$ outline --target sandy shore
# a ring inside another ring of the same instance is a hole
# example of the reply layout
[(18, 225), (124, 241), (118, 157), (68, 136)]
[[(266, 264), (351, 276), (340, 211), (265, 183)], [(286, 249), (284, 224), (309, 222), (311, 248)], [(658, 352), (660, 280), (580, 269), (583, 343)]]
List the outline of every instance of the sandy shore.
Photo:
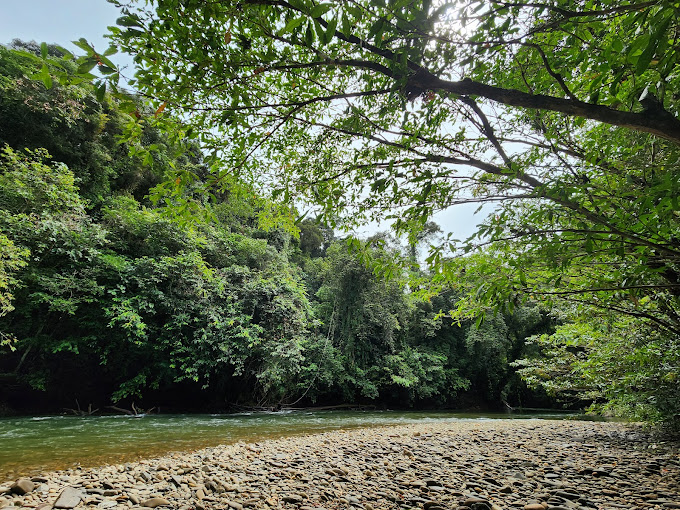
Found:
[(638, 426), (615, 423), (527, 420), (501, 421), (491, 420), (426, 424), (340, 431), (247, 444), (239, 443), (121, 465), (55, 472), (0, 486), (0, 507), (12, 505), (46, 510), (50, 508), (90, 508), (126, 510), (135, 507), (159, 507), (188, 510), (263, 508), (318, 509), (385, 509), (556, 510), (643, 508), (680, 509), (680, 456), (677, 443), (656, 442)]

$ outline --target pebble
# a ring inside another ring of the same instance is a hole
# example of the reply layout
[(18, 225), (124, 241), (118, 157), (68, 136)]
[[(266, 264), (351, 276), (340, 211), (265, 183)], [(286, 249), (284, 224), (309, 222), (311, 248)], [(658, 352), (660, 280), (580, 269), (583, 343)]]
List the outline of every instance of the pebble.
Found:
[(17, 480), (14, 484), (11, 485), (9, 490), (13, 493), (19, 495), (24, 495), (31, 492), (36, 488), (34, 482), (26, 478)]
[(53, 506), (53, 508), (62, 509), (70, 509), (75, 507), (79, 504), (83, 497), (83, 493), (79, 490), (72, 487), (67, 487), (63, 489)]
[(159, 506), (169, 506), (172, 504), (166, 499), (158, 497), (154, 497), (147, 500), (141, 503), (141, 506), (151, 508), (155, 508)]
[[(36, 510), (56, 508), (83, 510), (94, 507), (104, 510), (167, 507), (177, 510), (333, 510), (337, 509), (390, 510), (579, 510), (639, 508), (646, 510), (680, 510), (680, 458), (677, 443), (655, 441), (641, 426), (617, 423), (523, 420), (510, 421), (490, 420), (482, 422), (450, 422), (340, 431), (208, 448), (192, 453), (178, 453), (130, 464), (66, 470), (32, 478), (36, 488), (22, 495), (9, 493), (12, 483), (0, 484), (0, 507), (24, 506)], [(72, 495), (70, 502), (57, 505), (67, 493)]]

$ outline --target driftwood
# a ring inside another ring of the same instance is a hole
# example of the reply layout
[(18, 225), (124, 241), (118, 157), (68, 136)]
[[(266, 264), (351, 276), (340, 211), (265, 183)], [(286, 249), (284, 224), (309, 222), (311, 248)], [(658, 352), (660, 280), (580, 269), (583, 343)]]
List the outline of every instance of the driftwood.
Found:
[(517, 407), (513, 407), (506, 402), (507, 401), (502, 401), (505, 406), (508, 412), (545, 412), (564, 413), (568, 413), (581, 412), (577, 410), (560, 409), (540, 408)]
[(115, 406), (106, 406), (107, 409), (111, 409), (120, 413), (125, 414), (131, 416), (140, 416), (153, 413), (154, 410), (156, 410), (156, 406), (146, 410), (145, 409), (137, 408), (133, 402), (131, 405), (131, 410), (130, 410)]
[(268, 412), (291, 411), (316, 411), (339, 410), (345, 409), (348, 410), (372, 410), (377, 409), (375, 405), (343, 404), (327, 406), (307, 407), (292, 407), (282, 404), (271, 406), (245, 406), (237, 404), (233, 404), (232, 409), (243, 412)]
[(77, 409), (64, 408), (64, 410), (76, 416), (91, 416), (100, 411), (98, 408), (93, 410), (92, 408), (92, 404), (88, 404), (88, 410), (82, 410), (77, 399), (76, 400), (76, 405)]

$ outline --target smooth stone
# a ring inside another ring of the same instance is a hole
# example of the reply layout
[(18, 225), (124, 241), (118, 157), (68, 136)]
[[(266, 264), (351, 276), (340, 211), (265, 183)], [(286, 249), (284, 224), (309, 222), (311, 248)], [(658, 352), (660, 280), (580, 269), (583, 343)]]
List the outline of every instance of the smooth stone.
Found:
[(411, 497), (406, 500), (408, 503), (417, 504), (423, 504), (429, 500), (416, 496), (412, 496), (414, 497)]
[(24, 495), (31, 492), (35, 489), (35, 484), (29, 479), (25, 478), (17, 480), (14, 484), (12, 484), (10, 488), (10, 492), (19, 495)]
[(303, 498), (301, 496), (295, 495), (285, 495), (281, 498), (284, 502), (297, 504), (302, 502)]
[(573, 492), (559, 490), (554, 493), (554, 497), (555, 496), (572, 500), (578, 499), (581, 495)]
[(147, 500), (141, 503), (141, 506), (151, 508), (155, 508), (159, 506), (169, 506), (171, 503), (167, 500), (163, 498), (155, 497)]
[(470, 507), (473, 510), (490, 510), (492, 505), (488, 502), (487, 501), (483, 501), (481, 502), (476, 502), (471, 504)]
[(243, 510), (243, 505), (237, 502), (227, 500), (227, 501), (224, 502), (228, 505), (228, 507), (235, 509), (233, 510)]
[(477, 497), (468, 497), (464, 502), (462, 506), (465, 506), (470, 507), (472, 504), (477, 503), (487, 503), (489, 502), (485, 499)]
[(529, 503), (531, 504), (524, 505), (524, 510), (545, 510), (544, 506), (542, 504), (538, 503)]
[(53, 508), (65, 509), (69, 509), (73, 508), (78, 505), (83, 497), (83, 493), (79, 490), (71, 487), (66, 487), (61, 493), (54, 504)]

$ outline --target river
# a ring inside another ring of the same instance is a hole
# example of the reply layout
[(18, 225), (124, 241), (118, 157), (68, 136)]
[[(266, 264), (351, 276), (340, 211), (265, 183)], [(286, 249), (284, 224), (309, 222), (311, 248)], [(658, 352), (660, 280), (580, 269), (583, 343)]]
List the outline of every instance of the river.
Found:
[(60, 416), (0, 418), (0, 482), (52, 470), (120, 463), (156, 456), (172, 451), (190, 451), (209, 446), (341, 429), (387, 425), (462, 420), (475, 420), (533, 418), (583, 418), (579, 415), (553, 414), (478, 414), (447, 412), (347, 411), (321, 411), (313, 412), (295, 411), (295, 412), (198, 415), (167, 415), (78, 417)]

